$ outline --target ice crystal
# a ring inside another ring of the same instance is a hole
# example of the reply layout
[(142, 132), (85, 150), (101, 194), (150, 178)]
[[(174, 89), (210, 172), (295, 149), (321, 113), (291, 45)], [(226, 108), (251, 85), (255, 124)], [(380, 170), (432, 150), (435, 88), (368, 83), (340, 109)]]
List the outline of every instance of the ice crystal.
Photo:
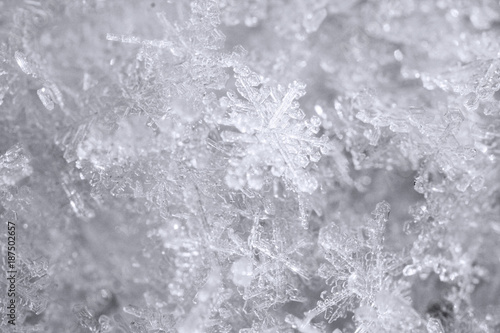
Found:
[(29, 163), (29, 156), (28, 156), (25, 148), (20, 144), (17, 144), (8, 150), (0, 157), (0, 186), (9, 185), (15, 185), (19, 181), (28, 176), (32, 174), (33, 170)]
[(379, 293), (395, 288), (393, 277), (398, 274), (401, 265), (400, 261), (405, 260), (383, 250), (384, 232), (390, 210), (389, 205), (385, 202), (380, 202), (373, 213), (373, 219), (369, 220), (365, 229), (361, 229), (362, 235), (351, 235), (343, 233), (335, 226), (323, 229), (319, 237), (319, 241), (325, 252), (325, 258), (330, 262), (321, 266), (318, 273), (331, 287), (330, 291), (324, 291), (321, 295), (322, 300), (318, 302), (318, 305), (307, 314), (308, 321), (324, 311), (326, 320), (332, 322), (361, 307), (373, 305)]
[[(500, 87), (499, 36), (500, 7), (496, 1), (421, 1), (253, 0), (103, 1), (28, 0), (0, 2), (0, 220), (5, 229), (1, 230), (0, 332), (159, 333), (262, 333), (497, 332), (500, 325), (499, 243), (500, 189)], [(5, 277), (13, 264), (16, 269), (15, 294)], [(15, 302), (16, 325), (9, 324), (10, 303)]]
[(149, 309), (143, 309), (130, 305), (123, 308), (123, 311), (137, 318), (137, 321), (132, 322), (131, 324), (133, 332), (139, 332), (162, 331), (167, 333), (176, 331), (171, 328), (174, 326), (175, 322), (174, 318), (171, 315), (165, 314), (160, 311), (153, 310)]
[[(305, 115), (296, 101), (305, 94), (305, 85), (295, 81), (289, 84), (287, 90), (279, 85), (275, 87), (268, 87), (256, 73), (251, 71), (246, 67), (235, 67), (236, 88), (238, 92), (245, 100), (240, 99), (232, 91), (220, 100), (222, 107), (229, 109), (228, 116), (220, 121), (221, 125), (230, 126), (236, 130), (227, 130), (221, 133), (222, 138), (225, 142), (238, 145), (238, 154), (230, 160), (230, 164), (234, 166), (226, 177), (226, 182), (231, 188), (240, 189), (246, 186), (254, 190), (260, 190), (266, 181), (266, 170), (270, 168), (273, 176), (282, 177), (295, 185), (300, 192), (312, 193), (317, 187), (317, 181), (309, 172), (307, 168), (310, 163), (319, 161), (322, 153), (327, 152), (329, 148), (327, 136), (317, 137), (322, 121), (315, 115), (309, 120), (303, 121)], [(267, 156), (263, 160), (258, 156)]]

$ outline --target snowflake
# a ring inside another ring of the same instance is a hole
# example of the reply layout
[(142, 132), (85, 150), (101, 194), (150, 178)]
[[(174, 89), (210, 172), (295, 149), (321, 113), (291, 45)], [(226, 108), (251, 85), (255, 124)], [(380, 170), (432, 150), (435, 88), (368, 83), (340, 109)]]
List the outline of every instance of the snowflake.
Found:
[(384, 233), (390, 210), (390, 206), (386, 202), (382, 202), (377, 205), (367, 226), (361, 230), (361, 235), (344, 233), (336, 225), (322, 229), (319, 239), (325, 253), (325, 257), (328, 263), (322, 265), (319, 270), (319, 275), (324, 278), (331, 287), (330, 291), (323, 291), (321, 295), (322, 300), (318, 302), (317, 306), (306, 314), (308, 322), (318, 315), (324, 312), (326, 318), (330, 323), (347, 315), (347, 312), (352, 312), (360, 306), (369, 306), (374, 303), (377, 295), (380, 291), (393, 289), (393, 276), (400, 271), (402, 262), (396, 255), (383, 251)]
[(324, 135), (318, 138), (321, 122), (320, 117), (314, 116), (307, 121), (303, 121), (305, 114), (300, 108), (297, 100), (305, 94), (305, 84), (295, 81), (289, 84), (287, 89), (279, 85), (275, 87), (270, 87), (266, 85), (262, 78), (245, 66), (234, 66), (237, 90), (242, 98), (238, 97), (235, 92), (230, 92), (220, 100), (220, 105), (228, 110), (227, 116), (220, 120), (220, 124), (228, 128), (221, 133), (224, 142), (236, 144), (240, 149), (230, 160), (231, 168), (226, 178), (228, 185), (233, 188), (240, 189), (247, 185), (251, 189), (257, 190), (261, 189), (265, 181), (264, 172), (270, 169), (272, 176), (282, 177), (293, 184), (301, 192), (312, 193), (318, 186), (317, 180), (306, 170), (309, 165), (320, 160), (322, 153), (326, 153), (329, 149), (328, 137)]

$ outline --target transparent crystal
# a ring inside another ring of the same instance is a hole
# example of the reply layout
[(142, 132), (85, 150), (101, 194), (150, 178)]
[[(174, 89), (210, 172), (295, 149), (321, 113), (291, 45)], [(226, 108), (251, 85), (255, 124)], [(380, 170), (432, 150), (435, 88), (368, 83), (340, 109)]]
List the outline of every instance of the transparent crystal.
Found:
[(10, 303), (8, 269), (16, 268), (16, 327), (1, 318), (0, 332), (40, 332), (213, 333), (217, 332), (274, 333), (497, 332), (499, 325), (499, 243), (500, 73), (499, 4), (495, 1), (457, 1), (195, 0), (143, 1), (0, 1), (0, 222), (5, 228), (0, 232), (3, 305)]
[(16, 144), (9, 149), (2, 155), (0, 157), (0, 185), (14, 185), (18, 182), (24, 178), (29, 176), (33, 173), (33, 169), (30, 164), (30, 159), (29, 154), (26, 149), (22, 144)]

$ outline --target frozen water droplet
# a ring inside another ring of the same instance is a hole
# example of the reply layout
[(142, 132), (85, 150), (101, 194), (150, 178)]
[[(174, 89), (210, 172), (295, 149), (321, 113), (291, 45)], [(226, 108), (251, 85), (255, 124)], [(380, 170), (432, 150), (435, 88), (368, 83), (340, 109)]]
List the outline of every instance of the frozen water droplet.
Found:
[(395, 60), (399, 61), (399, 62), (403, 60), (404, 56), (403, 58), (403, 52), (402, 54), (401, 50), (398, 49), (394, 51), (394, 56)]
[(324, 112), (323, 108), (319, 105), (315, 105), (314, 108), (315, 111), (318, 116), (322, 117), (324, 116)]

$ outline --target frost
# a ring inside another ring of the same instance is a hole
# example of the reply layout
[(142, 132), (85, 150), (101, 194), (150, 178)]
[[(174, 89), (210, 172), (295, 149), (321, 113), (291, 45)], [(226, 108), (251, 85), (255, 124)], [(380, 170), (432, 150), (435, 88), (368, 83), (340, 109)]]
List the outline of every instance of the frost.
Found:
[(49, 293), (51, 281), (48, 275), (48, 262), (46, 258), (41, 258), (35, 261), (28, 259), (21, 261), (16, 288), (18, 291), (23, 304), (30, 310), (37, 315), (40, 315), (45, 310), (49, 303)]
[[(16, 328), (1, 318), (0, 332), (161, 333), (393, 333), (488, 333), (498, 331), (500, 302), (499, 273), (500, 117), (500, 5), (494, 1), (378, 1), (274, 0), (84, 1), (0, 1), (0, 225), (0, 270), (5, 278), (15, 252), (16, 278)], [(0, 303), (3, 308), (9, 300), (2, 286)], [(12, 228), (15, 223), (15, 250), (11, 249)]]
[(158, 331), (160, 330), (167, 333), (172, 333), (177, 331), (171, 328), (176, 324), (174, 319), (171, 315), (165, 314), (160, 311), (149, 309), (144, 309), (131, 305), (123, 307), (124, 312), (136, 318), (134, 322), (131, 323), (131, 328), (134, 333), (154, 331)]
[[(270, 87), (264, 84), (257, 74), (244, 67), (235, 67), (237, 92), (245, 99), (238, 98), (234, 93), (230, 92), (219, 101), (223, 107), (228, 109), (228, 115), (219, 121), (223, 126), (232, 126), (236, 131), (226, 131), (221, 134), (224, 141), (240, 146), (240, 153), (233, 157), (232, 164), (238, 166), (228, 173), (227, 181), (229, 186), (238, 189), (246, 185), (257, 190), (261, 189), (264, 184), (265, 173), (263, 169), (270, 168), (273, 176), (282, 176), (296, 186), (302, 192), (311, 193), (318, 187), (317, 182), (307, 169), (309, 163), (319, 161), (321, 154), (328, 152), (329, 148), (328, 136), (317, 137), (321, 122), (318, 117), (313, 117), (309, 120), (303, 121), (304, 114), (296, 100), (305, 94), (305, 85), (295, 81), (289, 84), (287, 89), (279, 85), (275, 87)], [(262, 180), (255, 184), (251, 173), (257, 174)]]
[(434, 318), (430, 318), (426, 326), (428, 333), (443, 333), (445, 332), (439, 320)]
[(326, 320), (333, 322), (360, 307), (373, 305), (379, 292), (395, 288), (391, 276), (395, 275), (400, 267), (400, 260), (393, 254), (383, 251), (384, 232), (390, 210), (389, 205), (385, 202), (380, 202), (372, 213), (373, 217), (363, 231), (364, 235), (361, 239), (355, 236), (343, 233), (335, 226), (323, 229), (319, 240), (325, 252), (325, 257), (330, 264), (323, 264), (319, 270), (319, 275), (331, 285), (330, 291), (324, 291), (321, 295), (322, 300), (318, 302), (317, 306), (306, 314), (309, 321), (324, 311)]
[(31, 75), (35, 73), (33, 66), (28, 60), (25, 54), (21, 52), (17, 51), (15, 53), (15, 59), (18, 65), (23, 72), (28, 75)]
[(0, 186), (10, 186), (14, 185), (18, 182), (24, 178), (29, 176), (33, 173), (33, 169), (30, 165), (30, 158), (27, 152), (25, 147), (21, 144), (16, 144), (0, 156)]
[(37, 91), (38, 97), (39, 95), (40, 100), (46, 109), (50, 111), (51, 110), (53, 110), (55, 105), (54, 102), (51, 97), (46, 88), (41, 88)]

